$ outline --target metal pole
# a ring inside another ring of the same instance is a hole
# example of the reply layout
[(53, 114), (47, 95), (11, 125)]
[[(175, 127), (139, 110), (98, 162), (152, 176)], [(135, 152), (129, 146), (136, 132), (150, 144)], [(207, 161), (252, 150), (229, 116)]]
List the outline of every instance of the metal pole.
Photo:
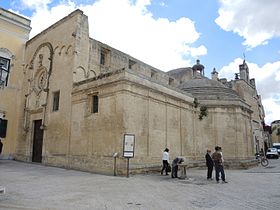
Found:
[(114, 157), (114, 176), (116, 176), (116, 157)]
[(127, 158), (127, 178), (129, 178), (129, 158)]
[(2, 63), (0, 63), (0, 85), (2, 85)]

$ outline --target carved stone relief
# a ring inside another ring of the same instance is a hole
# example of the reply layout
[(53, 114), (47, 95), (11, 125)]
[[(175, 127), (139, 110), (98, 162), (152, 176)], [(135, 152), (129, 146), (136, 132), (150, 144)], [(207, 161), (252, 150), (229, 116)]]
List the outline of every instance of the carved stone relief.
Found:
[(39, 94), (47, 88), (47, 86), (48, 74), (47, 69), (44, 65), (43, 67), (43, 61), (44, 57), (43, 54), (39, 54), (38, 67), (35, 74), (32, 87), (34, 92), (37, 94), (35, 95), (41, 95)]
[(51, 62), (52, 62), (51, 57), (51, 51), (50, 51), (52, 48), (50, 44), (46, 43), (44, 43), (37, 49), (33, 56), (32, 60), (31, 60), (29, 65), (28, 80), (29, 86), (28, 101), (27, 107), (31, 110), (42, 108), (42, 105), (46, 103), (47, 98), (48, 82), (50, 72)]

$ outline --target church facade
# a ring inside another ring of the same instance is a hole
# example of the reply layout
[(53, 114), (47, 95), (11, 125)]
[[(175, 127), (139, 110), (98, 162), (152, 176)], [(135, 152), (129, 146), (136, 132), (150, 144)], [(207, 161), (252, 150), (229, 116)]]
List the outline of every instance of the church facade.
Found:
[[(15, 105), (10, 98), (6, 98), (4, 103), (1, 98), (10, 91), (10, 82), (0, 90), (1, 103), (0, 108), (4, 112), (8, 121), (7, 134), (4, 140), (4, 152), (19, 160), (30, 162), (39, 162), (43, 164), (88, 171), (111, 174), (115, 171), (119, 174), (126, 173), (127, 159), (123, 157), (125, 135), (134, 136), (133, 158), (130, 158), (130, 170), (136, 172), (156, 170), (160, 168), (162, 151), (168, 146), (171, 158), (178, 156), (184, 156), (190, 166), (204, 165), (204, 155), (207, 149), (213, 149), (218, 144), (222, 149), (228, 166), (246, 167), (255, 163), (254, 153), (264, 147), (262, 124), (264, 117), (262, 105), (253, 80), (249, 78), (249, 70), (245, 61), (240, 66), (238, 78), (232, 81), (218, 78), (218, 73), (213, 70), (211, 80), (204, 76), (204, 66), (198, 62), (192, 67), (185, 68), (164, 72), (140, 61), (131, 56), (89, 37), (88, 19), (81, 10), (76, 10), (25, 43), (22, 63), (11, 67), (11, 73), (18, 71), (17, 79), (20, 83), (14, 97), (19, 102)], [(6, 149), (12, 141), (15, 146), (11, 150)], [(12, 121), (17, 121), (17, 126), (9, 127)], [(9, 109), (8, 103), (13, 104), (13, 108)], [(0, 46), (6, 49), (10, 46)], [(18, 110), (15, 114), (12, 110)]]

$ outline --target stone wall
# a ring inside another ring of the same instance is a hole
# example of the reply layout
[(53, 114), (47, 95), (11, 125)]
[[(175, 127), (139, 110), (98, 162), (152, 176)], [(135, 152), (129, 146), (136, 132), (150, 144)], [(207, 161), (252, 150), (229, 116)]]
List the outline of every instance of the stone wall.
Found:
[[(126, 159), (122, 158), (123, 140), (123, 134), (134, 134), (136, 139), (135, 156), (130, 162), (131, 171), (138, 172), (160, 169), (162, 150), (166, 147), (170, 148), (170, 160), (179, 155), (185, 157), (191, 166), (203, 166), (206, 148), (214, 150), (215, 145), (223, 146), (225, 159), (236, 164), (253, 159), (252, 144), (246, 140), (251, 139), (250, 126), (250, 115), (237, 107), (217, 107), (208, 109), (209, 115), (202, 120), (198, 120), (198, 114), (192, 106), (192, 98), (162, 86), (146, 81), (132, 73), (124, 71), (109, 76), (75, 85), (72, 102), (72, 119), (70, 149), (68, 156), (68, 167), (109, 174), (113, 174), (113, 155), (116, 151), (119, 155), (117, 161), (118, 174), (126, 174)], [(100, 108), (98, 113), (90, 113), (88, 109), (90, 97), (93, 93), (98, 93), (100, 101)], [(57, 164), (57, 159), (49, 164)]]
[[(213, 149), (217, 144), (223, 148), (225, 159), (235, 162), (252, 160), (252, 136), (251, 117), (247, 109), (243, 109), (243, 103), (237, 103), (216, 101), (208, 109), (208, 116), (201, 120), (197, 119), (200, 111), (193, 106), (194, 98), (188, 93), (175, 88), (180, 82), (167, 74), (104, 44), (89, 38), (87, 18), (81, 11), (77, 10), (39, 34), (28, 42), (26, 46), (26, 63), (24, 71), (22, 102), (24, 102), (22, 120), (23, 126), (18, 145), (17, 160), (32, 161), (32, 153), (34, 129), (34, 120), (42, 120), (43, 138), (42, 164), (109, 174), (113, 174), (114, 168), (114, 161), (113, 154), (118, 153), (116, 166), (118, 174), (126, 174), (126, 159), (122, 158), (124, 134), (134, 134), (136, 139), (135, 157), (129, 161), (132, 172), (156, 170), (160, 169), (162, 152), (166, 147), (170, 148), (170, 160), (179, 155), (185, 157), (190, 166), (202, 166), (206, 149)], [(54, 95), (56, 91), (60, 91), (59, 109), (53, 111)], [(98, 96), (98, 112), (92, 112), (93, 96)]]

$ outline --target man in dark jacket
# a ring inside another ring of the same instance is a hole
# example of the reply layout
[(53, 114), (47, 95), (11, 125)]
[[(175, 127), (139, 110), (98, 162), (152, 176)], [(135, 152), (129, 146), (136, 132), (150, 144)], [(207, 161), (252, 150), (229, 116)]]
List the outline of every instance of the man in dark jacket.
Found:
[(178, 178), (178, 174), (177, 176), (178, 170), (178, 164), (182, 164), (180, 163), (184, 162), (184, 159), (180, 157), (176, 157), (172, 162), (172, 166), (171, 177), (174, 178)]
[(212, 158), (214, 162), (216, 174), (216, 180), (218, 184), (219, 182), (220, 174), (221, 172), (221, 178), (223, 182), (223, 183), (227, 183), (226, 179), (225, 181), (225, 176), (223, 162), (224, 162), (222, 154), (222, 150), (221, 147), (217, 146), (215, 148), (215, 152), (213, 153)]
[(0, 138), (0, 155), (2, 152), (3, 144)]
[(212, 177), (213, 165), (214, 167), (213, 159), (211, 157), (211, 150), (207, 150), (207, 152), (205, 156), (207, 169), (207, 180), (213, 180)]

